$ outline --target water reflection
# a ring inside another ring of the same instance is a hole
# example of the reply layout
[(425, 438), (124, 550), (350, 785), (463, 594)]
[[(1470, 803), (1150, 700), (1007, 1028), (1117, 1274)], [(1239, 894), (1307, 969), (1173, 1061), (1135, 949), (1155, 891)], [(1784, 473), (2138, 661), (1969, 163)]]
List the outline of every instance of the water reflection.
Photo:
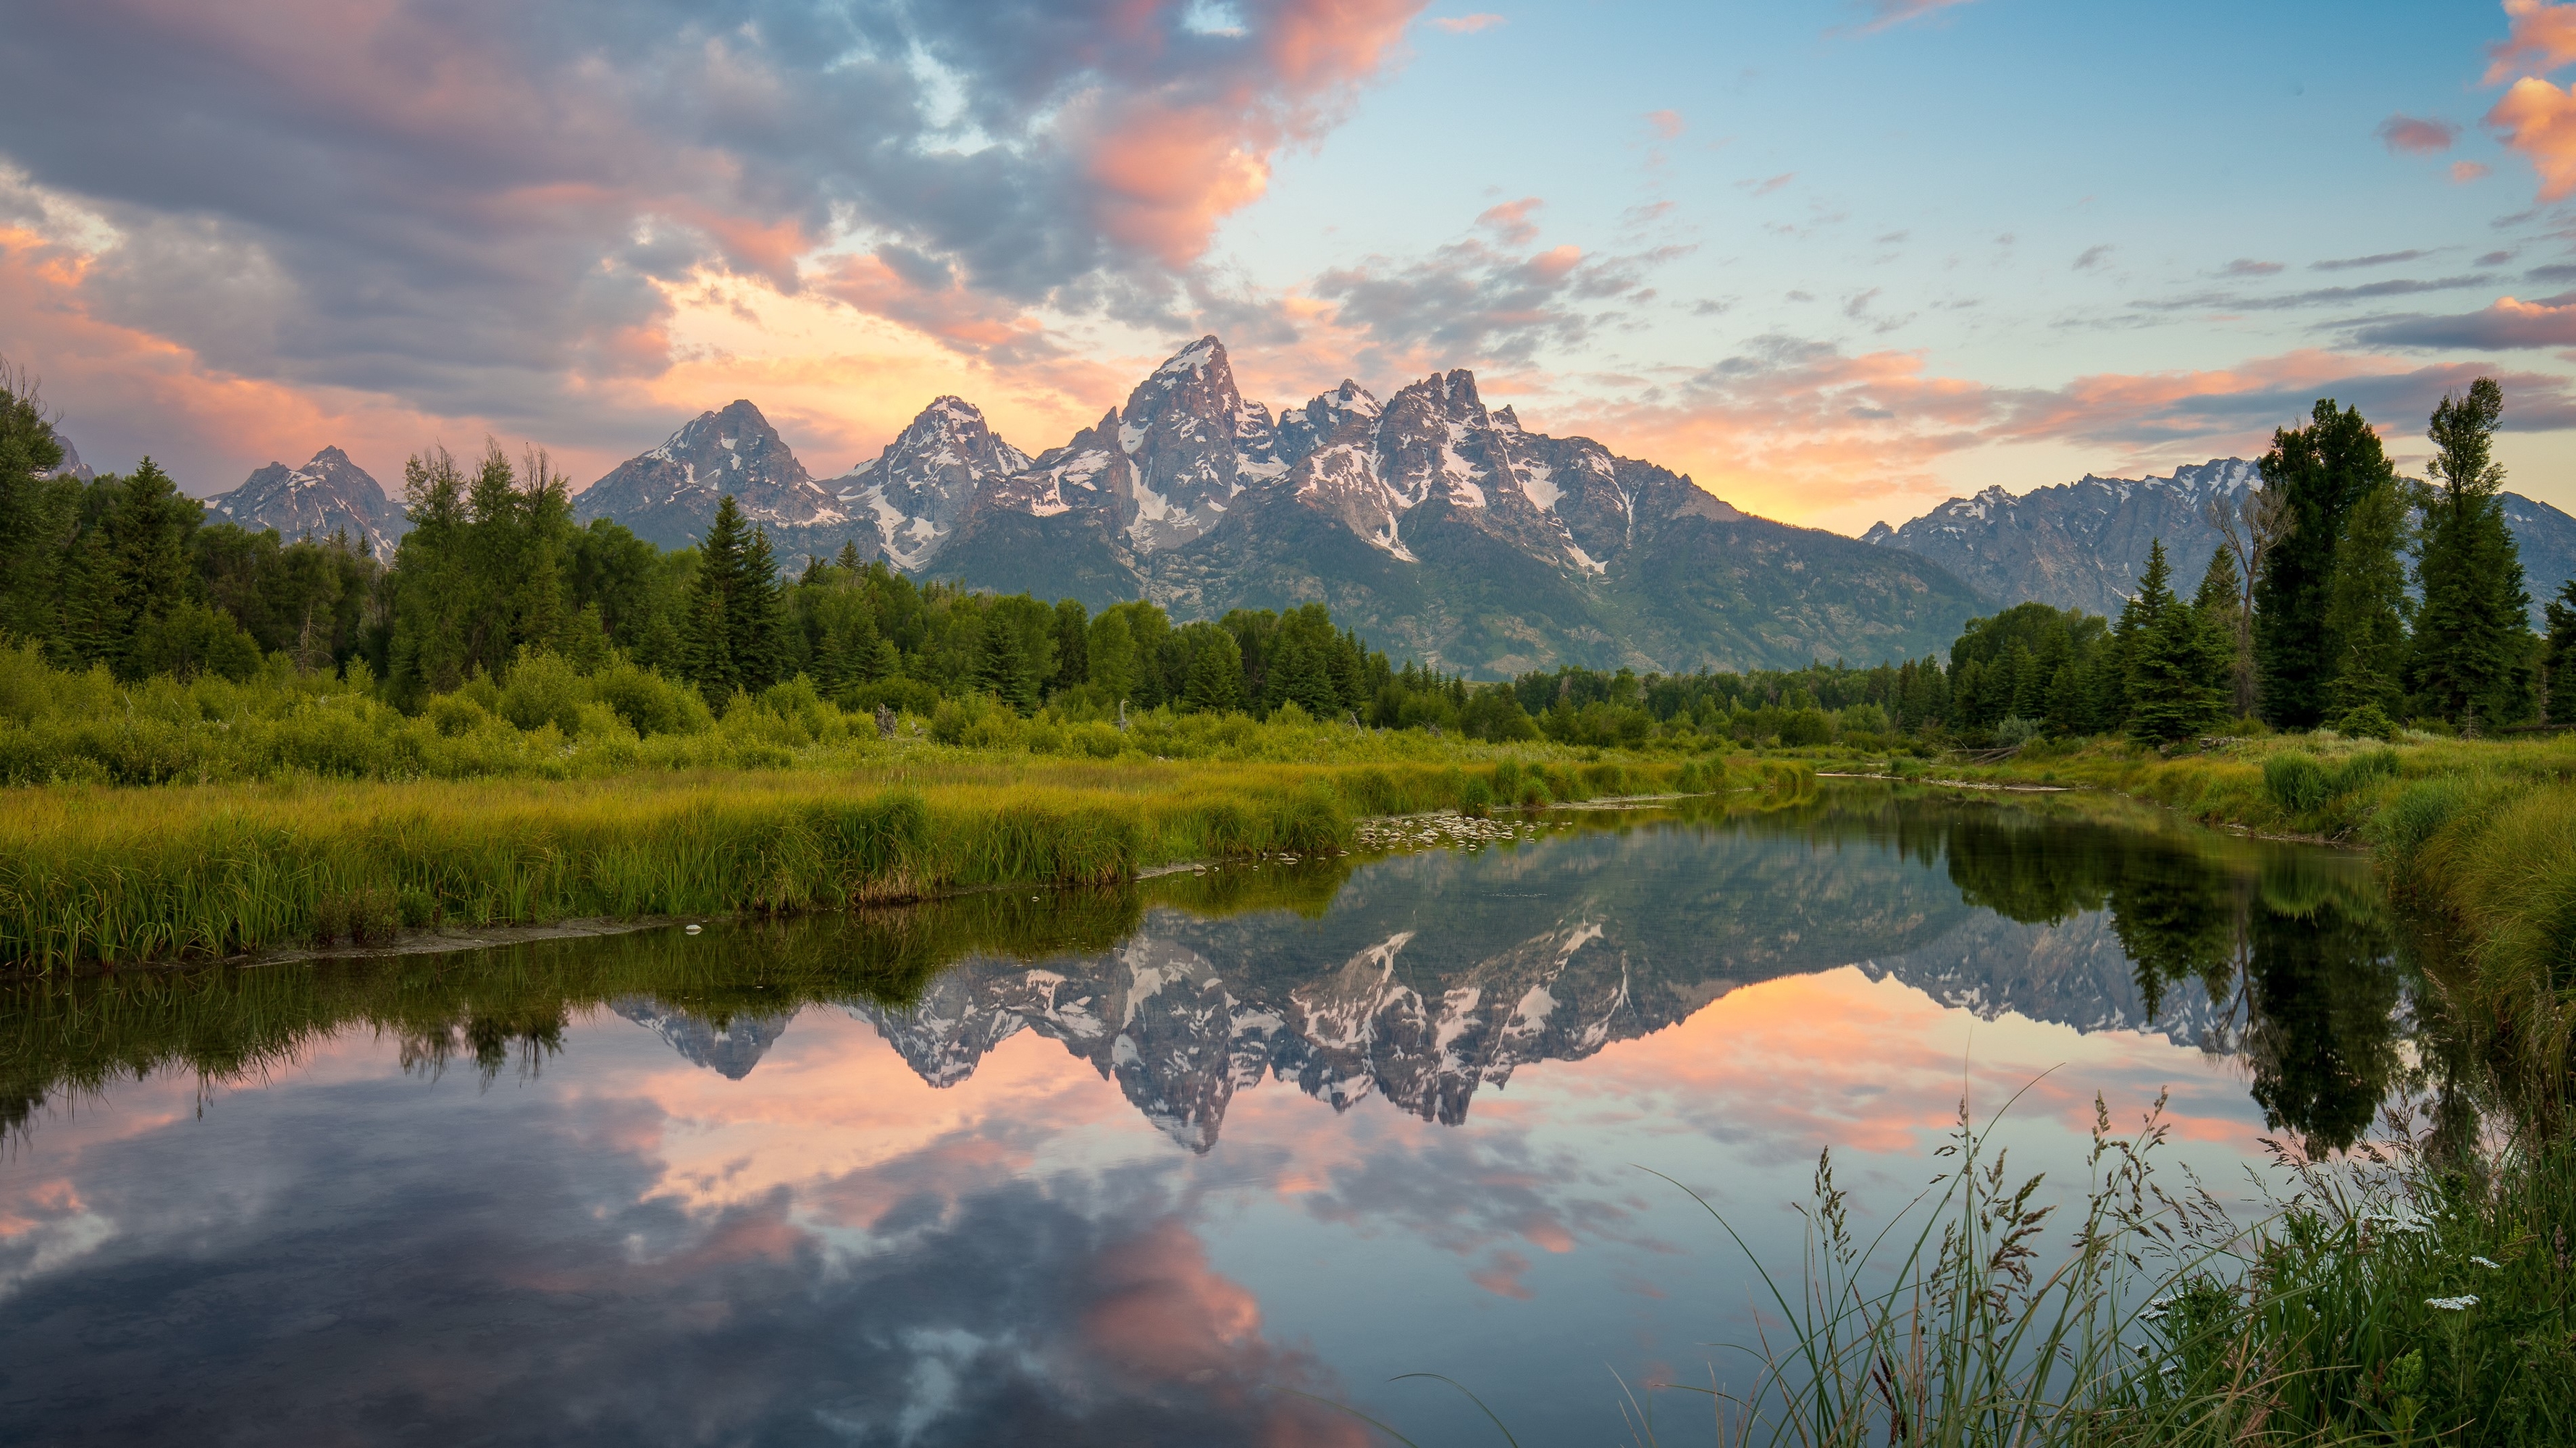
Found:
[(1279, 1387), (1362, 1397), (1407, 1368), (1500, 1380), (1523, 1438), (1605, 1425), (1597, 1362), (1687, 1363), (1723, 1331), (1706, 1304), (1743, 1300), (1704, 1235), (1627, 1165), (1647, 1160), (1752, 1213), (1793, 1192), (1820, 1139), (1856, 1147), (1855, 1177), (1910, 1191), (1973, 1051), (1983, 1092), (2069, 1062), (2038, 1100), (2039, 1135), (2079, 1140), (2094, 1089), (2136, 1099), (2184, 1076), (2186, 1132), (2238, 1152), (2260, 1120), (2327, 1146), (2351, 1139), (2398, 1068), (2406, 996), (2393, 925), (2359, 859), (2015, 802), (1911, 796), (1870, 788), (1771, 813), (1606, 821), (1523, 848), (1222, 871), (1073, 897), (976, 896), (915, 910), (527, 945), (480, 955), (334, 962), (19, 987), (0, 1006), (0, 1104), (14, 1136), (0, 1176), (0, 1390), (30, 1441), (232, 1436), (650, 1442), (1355, 1442), (1356, 1426)]

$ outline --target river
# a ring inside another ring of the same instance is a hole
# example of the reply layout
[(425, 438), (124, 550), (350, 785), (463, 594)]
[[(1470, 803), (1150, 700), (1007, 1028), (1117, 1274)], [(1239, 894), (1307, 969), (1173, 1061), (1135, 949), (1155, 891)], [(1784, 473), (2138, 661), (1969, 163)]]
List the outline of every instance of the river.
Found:
[(1479, 848), (1240, 864), (1093, 894), (998, 894), (842, 917), (712, 924), (463, 953), (142, 974), (0, 991), (0, 1436), (16, 1443), (1323, 1444), (1373, 1441), (1347, 1403), (1431, 1446), (1502, 1442), (1454, 1378), (1529, 1443), (1625, 1441), (1622, 1401), (1651, 1403), (1664, 1442), (1708, 1441), (1706, 1400), (1652, 1383), (1745, 1384), (1760, 1281), (1708, 1208), (1794, 1277), (1803, 1202), (1824, 1147), (1867, 1224), (1920, 1192), (1964, 1096), (1981, 1118), (2020, 1093), (1997, 1135), (2062, 1200), (2079, 1200), (2096, 1093), (2124, 1129), (2166, 1092), (2172, 1158), (2226, 1194), (2264, 1172), (2266, 1137), (2324, 1150), (2350, 1143), (2413, 1060), (2401, 927), (2356, 854), (2216, 836), (2140, 812), (1850, 784), (1788, 809), (1568, 812)]

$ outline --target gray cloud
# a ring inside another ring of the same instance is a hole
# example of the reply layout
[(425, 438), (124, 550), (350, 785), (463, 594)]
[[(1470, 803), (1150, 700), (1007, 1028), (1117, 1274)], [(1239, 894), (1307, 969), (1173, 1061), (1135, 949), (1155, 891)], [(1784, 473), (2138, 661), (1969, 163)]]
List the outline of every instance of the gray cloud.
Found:
[(2452, 315), (2410, 315), (2375, 318), (2353, 325), (2352, 337), (2360, 345), (2435, 349), (2512, 350), (2576, 347), (2576, 292), (2507, 305), (2502, 301), (2478, 312)]
[(2260, 311), (2343, 304), (2382, 297), (2433, 292), (2488, 285), (2495, 279), (2491, 274), (2481, 273), (2431, 279), (2397, 279), (2346, 287), (2323, 288), (2268, 296), (2236, 292), (2206, 291), (2172, 298), (2136, 300), (2130, 305), (2149, 311)]
[(1646, 277), (1655, 266), (1683, 254), (1688, 248), (1664, 248), (1633, 254), (1583, 258), (1568, 248), (1522, 256), (1472, 239), (1439, 248), (1427, 258), (1404, 261), (1375, 256), (1356, 266), (1325, 271), (1313, 284), (1314, 295), (1335, 302), (1340, 323), (1358, 328), (1374, 345), (1394, 352), (1425, 351), (1452, 365), (1529, 362), (1544, 349), (1578, 344), (1606, 317), (1608, 302), (1642, 299)]
[(2321, 260), (2310, 264), (2310, 269), (2320, 271), (2333, 271), (2371, 267), (2415, 260), (2431, 254), (2428, 250), (2413, 249), (2337, 259)]
[(1289, 76), (1273, 54), (1292, 31), (1312, 45), (1311, 0), (1245, 0), (1231, 34), (1193, 28), (1178, 2), (1142, 14), (1119, 0), (859, 0), (403, 1), (381, 10), (332, 10), (255, 0), (221, 7), (37, 6), (15, 14), (0, 60), (0, 155), (44, 187), (81, 196), (127, 234), (84, 283), (99, 315), (169, 337), (244, 375), (383, 391), (430, 412), (565, 422), (571, 374), (638, 375), (666, 366), (665, 307), (655, 287), (706, 265), (796, 288), (798, 255), (849, 227), (907, 284), (936, 291), (943, 277), (994, 302), (1116, 308), (1170, 292), (1204, 201), (1155, 196), (1159, 177), (1120, 179), (1122, 147), (1138, 138), (1239, 133), (1257, 148), (1327, 125), (1380, 53), (1358, 35), (1406, 0), (1383, 0)]

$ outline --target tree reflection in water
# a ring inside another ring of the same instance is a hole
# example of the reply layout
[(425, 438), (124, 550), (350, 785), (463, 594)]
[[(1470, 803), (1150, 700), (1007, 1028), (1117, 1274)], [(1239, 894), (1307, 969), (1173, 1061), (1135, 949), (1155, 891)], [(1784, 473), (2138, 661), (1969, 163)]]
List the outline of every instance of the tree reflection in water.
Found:
[[(1988, 1015), (2008, 1010), (2085, 1029), (2153, 1025), (2245, 1063), (2267, 1121), (2313, 1151), (2348, 1148), (2396, 1081), (2411, 1005), (2398, 925), (2359, 855), (2193, 831), (2160, 814), (2057, 801), (1983, 799), (1875, 787), (1831, 788), (1790, 808), (1744, 809), (1721, 800), (1668, 811), (1578, 816), (1542, 847), (1368, 861), (1350, 857), (1165, 878), (1121, 889), (1043, 896), (997, 893), (840, 916), (532, 944), (482, 952), (22, 983), (0, 995), (0, 1132), (20, 1130), (40, 1104), (169, 1068), (234, 1080), (291, 1062), (310, 1041), (360, 1023), (397, 1039), (404, 1070), (434, 1076), (468, 1061), (486, 1085), (509, 1069), (531, 1078), (559, 1051), (574, 1015), (603, 1007), (660, 1033), (683, 1055), (739, 1080), (801, 1007), (830, 1002), (870, 1018), (927, 1080), (961, 1080), (1002, 1037), (1033, 1028), (1116, 1078), (1138, 1108), (1193, 1151), (1212, 1145), (1235, 1081), (1272, 1073), (1344, 1105), (1356, 1083), (1432, 1120), (1463, 1120), (1473, 1094), (1527, 1059), (1572, 1059), (1676, 1023), (1736, 985), (1856, 964)], [(1123, 1031), (1102, 1032), (1081, 1002), (1121, 1004)], [(1514, 1003), (1539, 999), (1553, 1014), (1525, 1020)]]

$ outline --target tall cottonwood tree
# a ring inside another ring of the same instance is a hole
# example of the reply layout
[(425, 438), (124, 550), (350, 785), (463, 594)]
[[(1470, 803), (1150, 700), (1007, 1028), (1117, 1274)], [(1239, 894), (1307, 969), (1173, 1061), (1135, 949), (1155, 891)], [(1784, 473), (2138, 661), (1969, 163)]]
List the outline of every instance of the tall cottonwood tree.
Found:
[(2447, 394), (2432, 414), (2428, 434), (2435, 448), (2417, 557), (2418, 609), (2414, 677), (2418, 694), (2435, 713), (2468, 726), (2517, 718), (2529, 707), (2527, 595), (2518, 551), (2504, 518), (2499, 494), (2505, 471), (2492, 459), (2492, 440), (2504, 407), (2501, 388), (2492, 378), (2479, 378), (2460, 397)]
[(2333, 399), (2318, 400), (2307, 427), (2278, 430), (2260, 465), (2266, 491), (2277, 493), (2284, 532), (2265, 557), (2255, 585), (2254, 649), (2260, 711), (2276, 727), (2306, 729), (2325, 721), (2337, 662), (2325, 619), (2337, 544), (2354, 504), (2371, 488), (2397, 476), (2376, 434), (2355, 408), (2338, 408)]

